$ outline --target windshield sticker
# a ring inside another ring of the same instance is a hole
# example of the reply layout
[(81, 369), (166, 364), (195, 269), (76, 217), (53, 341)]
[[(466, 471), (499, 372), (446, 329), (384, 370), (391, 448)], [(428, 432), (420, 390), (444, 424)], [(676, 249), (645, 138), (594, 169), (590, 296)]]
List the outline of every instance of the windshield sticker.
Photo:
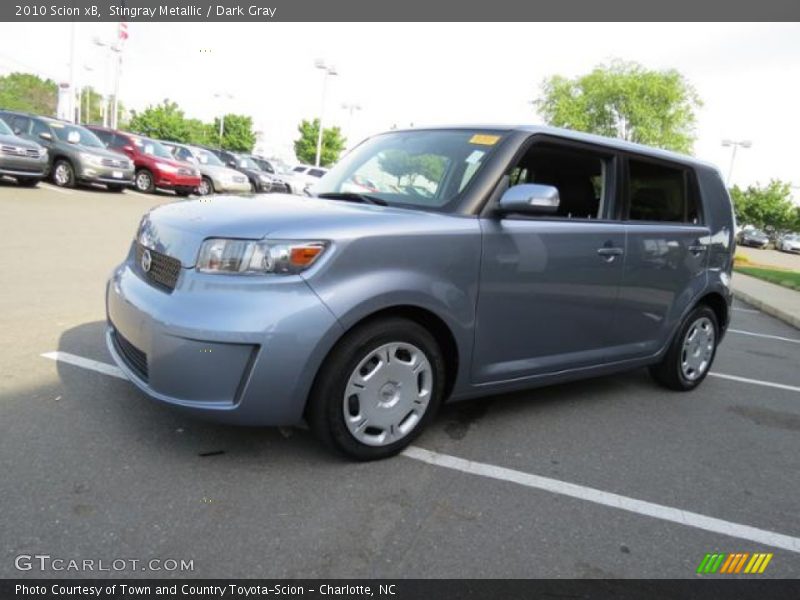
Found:
[(470, 138), (469, 143), (483, 145), (494, 145), (499, 141), (500, 137), (499, 135), (475, 134)]

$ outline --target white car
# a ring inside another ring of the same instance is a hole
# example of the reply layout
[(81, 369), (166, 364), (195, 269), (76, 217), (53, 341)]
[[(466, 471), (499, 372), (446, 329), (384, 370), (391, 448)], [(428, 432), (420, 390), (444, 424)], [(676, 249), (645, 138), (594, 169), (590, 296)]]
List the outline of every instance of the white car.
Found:
[(786, 252), (800, 252), (800, 234), (794, 233), (784, 234), (778, 241), (776, 249)]
[(296, 177), (297, 177), (305, 182), (304, 191), (312, 186), (329, 171), (325, 168), (307, 165), (297, 165), (292, 170)]

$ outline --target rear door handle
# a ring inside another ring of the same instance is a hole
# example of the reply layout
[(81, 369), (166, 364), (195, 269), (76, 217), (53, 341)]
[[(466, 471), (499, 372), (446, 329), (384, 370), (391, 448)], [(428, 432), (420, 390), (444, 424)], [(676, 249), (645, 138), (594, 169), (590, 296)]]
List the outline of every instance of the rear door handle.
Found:
[(706, 251), (708, 246), (700, 244), (694, 244), (696, 245), (691, 245), (687, 248), (692, 254), (696, 256)]

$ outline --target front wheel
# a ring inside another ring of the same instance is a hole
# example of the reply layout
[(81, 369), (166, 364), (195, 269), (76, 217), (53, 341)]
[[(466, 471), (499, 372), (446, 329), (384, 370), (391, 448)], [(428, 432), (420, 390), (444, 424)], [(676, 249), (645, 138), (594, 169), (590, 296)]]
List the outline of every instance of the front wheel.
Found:
[(206, 196), (211, 194), (215, 191), (211, 179), (207, 177), (203, 177), (200, 184), (197, 189), (198, 195), (202, 196)]
[(707, 376), (714, 359), (719, 338), (719, 327), (715, 312), (706, 305), (699, 305), (687, 316), (679, 329), (662, 361), (656, 365), (650, 367), (650, 373), (657, 382), (670, 389), (680, 391), (688, 391), (697, 387)]
[(400, 318), (389, 318), (370, 322), (356, 328), (340, 341), (323, 364), (310, 396), (307, 415), (311, 429), (324, 443), (352, 458), (363, 461), (384, 458), (396, 454), (411, 443), (437, 412), (443, 396), (445, 368), (440, 349), (434, 337), (425, 329), (415, 322)]
[(155, 191), (155, 187), (153, 175), (148, 169), (141, 169), (136, 173), (134, 182), (137, 191), (144, 193), (152, 193)]

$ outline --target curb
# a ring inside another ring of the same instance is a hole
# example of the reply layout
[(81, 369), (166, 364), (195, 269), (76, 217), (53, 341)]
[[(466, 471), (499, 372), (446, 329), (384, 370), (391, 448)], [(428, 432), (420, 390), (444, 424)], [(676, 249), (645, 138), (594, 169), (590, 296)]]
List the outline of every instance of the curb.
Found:
[(784, 322), (800, 330), (800, 317), (793, 315), (774, 306), (760, 299), (734, 287), (732, 291), (735, 297)]

